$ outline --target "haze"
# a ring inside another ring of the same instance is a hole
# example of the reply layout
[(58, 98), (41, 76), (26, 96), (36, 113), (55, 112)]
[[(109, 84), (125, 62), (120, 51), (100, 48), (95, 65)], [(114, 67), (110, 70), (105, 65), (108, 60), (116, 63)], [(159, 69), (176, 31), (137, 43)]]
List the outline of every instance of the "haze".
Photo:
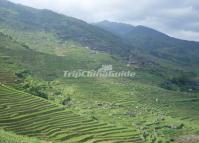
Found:
[(49, 9), (66, 15), (78, 18), (84, 20), (88, 22), (98, 22), (104, 20), (110, 20), (110, 21), (126, 23), (134, 25), (142, 25), (150, 27), (165, 33), (169, 35), (174, 37), (188, 40), (199, 41), (199, 1), (193, 0), (174, 0), (176, 1), (170, 0), (138, 0), (140, 1), (134, 0), (10, 0), (10, 1), (41, 9)]

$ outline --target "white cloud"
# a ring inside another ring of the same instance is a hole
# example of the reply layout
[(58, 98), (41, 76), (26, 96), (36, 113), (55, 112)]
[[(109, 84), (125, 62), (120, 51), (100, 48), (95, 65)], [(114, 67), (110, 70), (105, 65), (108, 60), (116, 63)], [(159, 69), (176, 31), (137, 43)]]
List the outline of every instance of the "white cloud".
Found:
[(198, 16), (199, 10), (199, 1), (195, 0), (138, 0), (140, 1), (134, 0), (9, 0), (11, 1), (24, 4), (30, 6), (37, 8), (44, 8), (53, 10), (60, 13), (64, 13), (66, 15), (71, 16), (90, 22), (94, 22), (104, 20), (104, 19), (121, 22), (124, 22), (136, 25), (143, 25), (151, 27), (166, 33), (172, 36), (190, 40), (195, 40), (199, 41), (199, 14)]
[(171, 34), (175, 37), (176, 37), (186, 40), (195, 41), (199, 41), (199, 32), (189, 31), (182, 30), (182, 31), (171, 32), (173, 33)]

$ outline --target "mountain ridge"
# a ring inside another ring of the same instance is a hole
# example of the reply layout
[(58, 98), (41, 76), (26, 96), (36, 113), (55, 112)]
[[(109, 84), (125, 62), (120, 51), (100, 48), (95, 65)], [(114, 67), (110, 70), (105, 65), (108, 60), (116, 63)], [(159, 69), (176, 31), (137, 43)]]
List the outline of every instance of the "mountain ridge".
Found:
[[(199, 41), (189, 40), (177, 38), (170, 35), (166, 34), (165, 33), (150, 27), (142, 25), (135, 25), (137, 26), (129, 24), (120, 22), (115, 22), (107, 20), (104, 20), (99, 22), (93, 23), (92, 24), (108, 31), (113, 33), (118, 31), (113, 31), (111, 30), (115, 28), (114, 26), (122, 28), (127, 27), (125, 28), (129, 28), (129, 29), (125, 31), (129, 31), (124, 33), (127, 34), (130, 32), (134, 31), (138, 31), (142, 29), (147, 30), (145, 31), (156, 33), (157, 35), (157, 33), (165, 36), (166, 37), (172, 38), (177, 40), (181, 40), (186, 42), (190, 42), (199, 43)], [(109, 28), (111, 29), (108, 29)]]
[[(118, 30), (116, 34), (110, 32), (77, 19), (58, 14), (48, 10), (39, 10), (13, 4), (10, 4), (5, 1), (5, 6), (0, 5), (0, 95), (2, 106), (0, 104), (0, 108), (2, 115), (0, 118), (0, 127), (6, 131), (11, 131), (19, 135), (26, 135), (50, 142), (88, 142), (92, 143), (101, 142), (121, 142), (149, 143), (156, 142), (161, 143), (178, 142), (183, 135), (189, 135), (185, 138), (191, 138), (190, 134), (197, 134), (199, 131), (199, 116), (198, 112), (199, 102), (199, 69), (198, 65), (199, 61), (198, 48), (193, 42), (179, 41), (165, 37), (160, 34), (141, 26), (134, 30), (131, 26), (120, 23), (118, 28), (113, 27), (113, 31)], [(137, 76), (127, 78), (119, 77), (113, 78), (96, 76), (88, 78), (78, 76), (83, 71), (97, 71), (103, 65), (109, 65), (114, 68), (110, 72), (114, 73), (125, 71), (135, 72)], [(23, 140), (17, 140), (18, 136), (7, 136), (0, 129), (0, 143), (2, 135), (4, 137), (2, 142), (14, 143), (19, 142)], [(64, 77), (64, 71), (70, 71), (74, 74)], [(33, 142), (28, 138), (28, 143)]]
[(35, 31), (42, 31), (46, 32), (55, 33), (58, 37), (64, 41), (72, 40), (80, 43), (85, 46), (87, 46), (94, 50), (105, 51), (114, 54), (118, 54), (122, 55), (123, 51), (127, 51), (126, 47), (130, 46), (126, 43), (124, 43), (122, 39), (115, 35), (90, 24), (82, 20), (75, 18), (63, 15), (64, 14), (59, 14), (50, 10), (30, 8), (22, 5), (12, 3), (8, 1), (0, 1), (3, 4), (0, 4), (0, 26), (4, 28), (5, 27), (18, 31), (28, 32)]
[[(118, 29), (121, 28), (126, 28), (126, 24), (110, 22), (108, 21), (93, 24), (105, 30), (109, 31), (118, 36), (124, 40), (128, 41), (132, 46), (137, 48), (139, 50), (147, 52), (148, 55), (153, 55), (154, 57), (154, 54), (159, 55), (163, 50), (167, 50), (166, 52), (176, 58), (176, 55), (172, 55), (178, 51), (180, 56), (190, 57), (191, 59), (191, 54), (198, 56), (194, 53), (190, 53), (191, 51), (189, 50), (193, 50), (194, 52), (199, 51), (199, 42), (195, 42), (177, 39), (169, 36), (163, 33), (148, 27), (142, 26), (132, 26), (128, 25), (129, 29), (128, 32), (127, 32), (123, 35), (118, 34)], [(164, 54), (166, 53), (161, 53)]]
[[(6, 1), (0, 1), (5, 4), (0, 6), (0, 28), (8, 30), (13, 31), (13, 33), (20, 33), (23, 35), (28, 35), (32, 32), (32, 37), (29, 37), (28, 41), (34, 38), (36, 32), (42, 31), (44, 34), (48, 33), (55, 35), (62, 42), (74, 41), (82, 45), (82, 46), (93, 50), (106, 52), (114, 56), (118, 56), (122, 57), (125, 62), (133, 65), (137, 63), (140, 68), (140, 66), (144, 67), (153, 65), (154, 66), (162, 65), (167, 69), (169, 64), (171, 68), (185, 70), (193, 68), (198, 69), (197, 63), (199, 58), (197, 54), (199, 51), (199, 46), (198, 42), (190, 42), (173, 38), (163, 33), (157, 31), (153, 29), (141, 26), (133, 26), (126, 24), (104, 21), (105, 25), (109, 24), (108, 26), (103, 28), (96, 24), (89, 24), (81, 20), (56, 13), (52, 11), (48, 10), (39, 10), (34, 8), (30, 8), (22, 5), (14, 4), (10, 2)], [(20, 38), (20, 34), (14, 37)], [(113, 28), (111, 31), (109, 27)], [(39, 36), (40, 32), (37, 36)], [(43, 38), (42, 36), (39, 38)], [(37, 48), (41, 49), (40, 47)]]

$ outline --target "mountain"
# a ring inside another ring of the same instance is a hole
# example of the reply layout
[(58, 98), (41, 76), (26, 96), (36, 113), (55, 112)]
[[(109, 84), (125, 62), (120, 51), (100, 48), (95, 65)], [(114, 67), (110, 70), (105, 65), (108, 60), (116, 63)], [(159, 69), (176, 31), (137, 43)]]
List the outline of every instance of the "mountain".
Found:
[(173, 62), (181, 65), (182, 66), (190, 64), (190, 63), (195, 65), (198, 61), (198, 54), (197, 54), (199, 47), (197, 42), (192, 42), (175, 39), (155, 30), (142, 26), (132, 26), (127, 24), (117, 23), (106, 21), (100, 23), (94, 24), (89, 24), (81, 20), (60, 14), (54, 12), (49, 10), (41, 10), (32, 8), (17, 4), (15, 4), (5, 0), (0, 0), (0, 30), (11, 35), (18, 40), (24, 42), (28, 45), (29, 42), (33, 46), (29, 46), (41, 50), (42, 48), (45, 50), (50, 47), (52, 51), (54, 49), (53, 44), (43, 45), (37, 45), (37, 43), (32, 43), (32, 39), (36, 39), (36, 41), (41, 41), (45, 37), (48, 42), (53, 41), (48, 37), (53, 36), (60, 40), (61, 43), (72, 41), (80, 44), (93, 50), (101, 51), (110, 53), (113, 55), (119, 56), (131, 63), (138, 63), (139, 66), (144, 64), (145, 66), (152, 63), (156, 63), (157, 60), (167, 60), (167, 62)]
[(137, 46), (140, 48), (153, 48), (158, 49), (156, 48), (171, 47), (171, 46), (178, 47), (188, 47), (199, 48), (199, 42), (197, 42), (182, 40), (171, 37), (165, 34), (154, 29), (139, 25), (140, 26), (133, 26), (128, 24), (105, 21), (101, 21), (103, 22), (95, 23), (93, 24), (116, 35), (122, 38), (123, 38), (135, 46)]
[(117, 36), (111, 33), (78, 19), (55, 13), (55, 12), (45, 9), (41, 10), (28, 7), (17, 4), (15, 4), (5, 0), (0, 0), (0, 25), (1, 29), (3, 28), (12, 29), (16, 32), (24, 32), (24, 34), (28, 32), (38, 32), (42, 31), (46, 33), (52, 33), (56, 35), (60, 39), (63, 41), (67, 41), (71, 40), (79, 43), (83, 45), (99, 51), (104, 51), (115, 54), (121, 54), (126, 52), (128, 46)]
[(122, 37), (124, 36), (135, 28), (134, 26), (122, 23), (111, 22), (106, 20), (103, 21), (98, 23), (94, 23), (94, 25), (99, 26), (99, 27), (108, 31), (114, 34)]
[[(0, 123), (0, 127), (6, 131), (0, 131), (0, 142), (16, 143), (21, 142), (38, 142), (24, 136), (36, 137), (41, 140), (45, 140), (55, 142), (60, 140), (68, 142), (95, 142), (95, 137), (97, 141), (102, 142), (109, 140), (115, 142), (132, 142), (139, 143), (144, 141), (140, 140), (140, 136), (145, 136), (146, 132), (150, 138), (146, 138), (146, 142), (152, 142), (151, 136), (157, 133), (156, 139), (165, 142), (169, 142), (170, 138), (186, 134), (197, 134), (199, 129), (198, 124), (198, 112), (199, 98), (198, 93), (188, 93), (169, 91), (154, 85), (146, 82), (140, 82), (141, 78), (147, 79), (147, 75), (152, 80), (156, 80), (153, 75), (145, 71), (145, 74), (138, 72), (135, 80), (123, 78), (119, 79), (105, 78), (63, 78), (63, 70), (72, 70), (81, 68), (87, 70), (98, 69), (103, 64), (110, 63), (115, 68), (120, 67), (119, 61), (112, 59), (110, 55), (103, 53), (99, 53), (93, 54), (91, 50), (81, 47), (68, 47), (68, 44), (64, 45), (65, 49), (62, 49), (62, 43), (55, 45), (59, 47), (64, 56), (57, 56), (53, 54), (44, 54), (31, 49), (26, 45), (14, 40), (11, 36), (0, 33), (0, 65), (2, 72), (0, 72), (0, 97), (2, 105)], [(5, 81), (7, 81), (18, 90), (12, 88), (4, 85)], [(15, 83), (16, 79), (10, 78), (17, 75), (17, 84), (11, 83), (12, 79)], [(121, 70), (127, 70), (124, 66)], [(140, 128), (144, 128), (143, 132)], [(9, 135), (10, 131), (13, 134)]]
[(197, 53), (199, 52), (199, 42), (197, 42), (182, 40), (171, 37), (165, 34), (150, 28), (142, 26), (133, 26), (121, 23), (118, 23), (106, 21), (101, 21), (103, 22), (95, 23), (94, 25), (99, 27), (112, 33), (118, 36), (124, 40), (125, 41), (129, 43), (139, 51), (143, 52), (145, 53), (145, 57), (148, 56), (158, 59), (165, 60), (167, 60), (171, 62), (182, 64), (183, 66), (192, 64), (195, 65), (199, 62), (199, 57)]
[[(123, 143), (129, 142), (140, 143), (149, 143), (156, 142), (160, 143), (179, 142), (188, 138), (197, 142), (199, 130), (199, 116), (198, 112), (199, 102), (199, 98), (198, 51), (197, 46), (193, 48), (198, 43), (179, 40), (170, 37), (164, 34), (149, 28), (140, 26), (136, 27), (127, 24), (109, 23), (107, 30), (102, 28), (71, 17), (66, 16), (47, 10), (40, 10), (12, 3), (5, 0), (0, 0), (0, 111), (1, 115), (0, 120), (0, 142), (13, 143), (17, 143), (22, 142), (26, 143), (55, 142), (102, 143), (106, 142)], [(112, 65), (114, 72), (129, 71), (137, 73), (134, 78), (124, 78), (78, 77), (80, 71), (98, 71), (102, 69), (102, 65)], [(64, 71), (72, 72), (64, 78)], [(140, 38), (133, 42), (135, 33)], [(155, 47), (148, 47), (151, 43)], [(156, 42), (151, 42), (150, 38)]]
[(127, 24), (105, 21), (95, 24), (89, 24), (81, 20), (71, 17), (56, 13), (52, 11), (44, 9), (36, 9), (21, 5), (12, 3), (6, 0), (0, 0), (0, 31), (10, 36), (14, 39), (30, 49), (36, 50), (40, 52), (55, 54), (63, 56), (68, 52), (65, 47), (70, 47), (70, 51), (74, 47), (79, 47), (93, 50), (94, 54), (98, 51), (111, 54), (112, 58), (121, 59), (130, 64), (130, 66), (141, 69), (137, 72), (142, 72), (153, 75), (165, 80), (166, 78), (175, 76), (177, 75), (172, 73), (191, 72), (198, 73), (199, 69), (198, 65), (199, 61), (199, 56), (197, 53), (199, 52), (198, 43), (176, 39), (155, 30), (142, 26), (132, 26)]

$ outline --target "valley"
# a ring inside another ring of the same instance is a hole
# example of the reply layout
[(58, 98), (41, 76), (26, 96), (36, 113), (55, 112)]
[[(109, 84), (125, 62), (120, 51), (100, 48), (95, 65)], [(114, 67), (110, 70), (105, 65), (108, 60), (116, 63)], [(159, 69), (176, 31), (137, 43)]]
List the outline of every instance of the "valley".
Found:
[[(41, 10), (15, 4), (5, 0), (0, 0), (0, 142), (5, 143), (82, 143), (170, 143), (186, 143), (190, 142), (197, 143), (197, 138), (199, 135), (199, 86), (198, 61), (199, 43), (176, 39), (149, 28), (140, 26), (136, 27), (120, 23), (120, 24), (107, 21), (101, 23), (90, 24), (80, 20), (53, 12), (49, 10)], [(132, 78), (101, 78), (97, 77), (87, 78), (82, 77), (78, 78), (69, 77), (69, 78), (64, 77), (64, 71), (71, 71), (84, 70), (86, 71), (99, 70), (103, 65), (111, 65), (115, 72), (126, 71), (136, 72), (136, 76)]]

